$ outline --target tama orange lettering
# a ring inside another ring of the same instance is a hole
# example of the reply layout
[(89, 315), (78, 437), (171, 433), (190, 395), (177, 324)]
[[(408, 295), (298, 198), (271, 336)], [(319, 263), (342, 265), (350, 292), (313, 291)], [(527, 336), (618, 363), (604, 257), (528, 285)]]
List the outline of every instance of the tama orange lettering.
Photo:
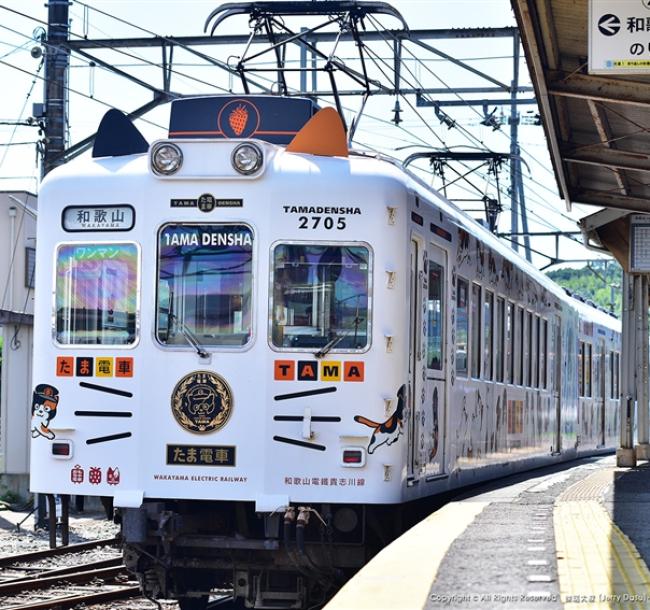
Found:
[(346, 362), (344, 365), (344, 381), (359, 382), (364, 381), (365, 374), (364, 367), (364, 362), (357, 362), (354, 361), (350, 362)]
[(293, 380), (295, 375), (295, 361), (280, 360), (276, 360), (274, 364), (274, 379), (287, 381), (288, 380)]
[(318, 363), (315, 361), (298, 361), (298, 372), (297, 376), (298, 380), (305, 381), (314, 381), (318, 380)]

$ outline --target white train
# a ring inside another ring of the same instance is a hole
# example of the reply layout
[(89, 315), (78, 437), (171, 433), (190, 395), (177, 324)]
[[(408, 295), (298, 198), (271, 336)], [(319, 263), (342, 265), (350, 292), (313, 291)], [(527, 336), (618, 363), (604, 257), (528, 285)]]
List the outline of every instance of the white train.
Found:
[(31, 482), (33, 492), (111, 496), (122, 524), (126, 562), (139, 576), (146, 595), (179, 598), (183, 609), (205, 608), (208, 590), (231, 586), (240, 605), (257, 608), (313, 606), (401, 530), (400, 509), (408, 502), (494, 477), (615, 447), (618, 427), (619, 323), (607, 314), (570, 297), (456, 207), (389, 160), (347, 150), (342, 123), (333, 109), (318, 109), (307, 99), (260, 97), (196, 97), (173, 102), (169, 138), (148, 145), (126, 118), (111, 110), (101, 124), (92, 159), (74, 161), (50, 173), (40, 192), (36, 282), (34, 393), (32, 417)]

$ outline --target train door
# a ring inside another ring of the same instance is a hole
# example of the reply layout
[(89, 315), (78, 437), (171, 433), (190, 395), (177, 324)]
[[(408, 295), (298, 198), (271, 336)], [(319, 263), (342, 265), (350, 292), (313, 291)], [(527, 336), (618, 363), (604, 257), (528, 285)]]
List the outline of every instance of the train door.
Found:
[(598, 370), (596, 374), (595, 396), (598, 432), (598, 438), (597, 442), (599, 447), (605, 447), (606, 401), (606, 354), (605, 341), (601, 338), (598, 345)]
[(410, 305), (409, 328), (409, 372), (408, 415), (406, 420), (408, 439), (408, 476), (409, 484), (414, 484), (419, 478), (421, 470), (420, 443), (422, 432), (421, 418), (424, 398), (423, 343), (423, 299), (426, 277), (424, 272), (425, 262), (425, 250), (421, 239), (415, 237), (411, 239), (410, 262), (410, 276), (409, 289)]
[(426, 342), (425, 357), (426, 375), (425, 402), (421, 419), (423, 429), (421, 443), (422, 461), (426, 477), (444, 475), (444, 444), (447, 414), (447, 387), (446, 378), (447, 374), (448, 320), (447, 314), (449, 299), (447, 277), (447, 252), (430, 243), (428, 249), (428, 262), (426, 272), (426, 302), (424, 326), (426, 333)]
[(560, 316), (555, 316), (553, 331), (553, 339), (554, 345), (553, 350), (554, 358), (552, 392), (555, 408), (555, 414), (556, 420), (555, 439), (553, 453), (559, 454), (562, 449), (562, 412), (561, 398), (562, 351), (562, 337), (561, 320)]

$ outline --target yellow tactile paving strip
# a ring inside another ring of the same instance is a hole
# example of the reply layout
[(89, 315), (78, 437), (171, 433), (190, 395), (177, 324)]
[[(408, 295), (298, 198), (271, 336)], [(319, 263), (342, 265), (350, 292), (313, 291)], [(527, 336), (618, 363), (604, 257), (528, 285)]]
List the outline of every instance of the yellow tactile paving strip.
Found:
[(440, 565), (450, 546), (465, 530), (489, 502), (450, 502), (409, 530), (383, 550), (374, 558), (352, 579), (348, 582), (326, 606), (326, 610), (414, 610), (424, 608)]
[(620, 476), (623, 472), (614, 468), (606, 468), (598, 471), (564, 490), (558, 497), (556, 502), (575, 500), (599, 500), (603, 495), (606, 490), (613, 482), (616, 476)]
[(605, 509), (598, 500), (617, 474), (613, 468), (596, 473), (571, 487), (558, 497), (554, 509), (555, 542), (560, 591), (565, 610), (619, 610), (646, 609), (650, 607), (650, 571), (629, 538), (613, 523)]

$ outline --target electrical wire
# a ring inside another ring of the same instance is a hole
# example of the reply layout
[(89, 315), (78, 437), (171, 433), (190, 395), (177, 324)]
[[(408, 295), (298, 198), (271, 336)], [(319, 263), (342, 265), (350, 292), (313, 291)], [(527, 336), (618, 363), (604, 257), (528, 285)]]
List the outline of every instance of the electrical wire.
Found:
[[(181, 48), (193, 53), (195, 52), (191, 47), (182, 44), (168, 37), (162, 36), (151, 30), (142, 27), (138, 25), (100, 10), (84, 3), (79, 0), (74, 0), (74, 3), (99, 13), (103, 15), (114, 19), (121, 23), (128, 25), (140, 31), (177, 45)], [(402, 127), (383, 119), (366, 114), (367, 117), (385, 124), (407, 131), (412, 138), (415, 134), (410, 133)], [(275, 81), (258, 75), (259, 80), (264, 80), (272, 85)], [(199, 54), (200, 57), (207, 57), (214, 61), (219, 61), (216, 58)], [(418, 138), (424, 145), (429, 145), (425, 140)], [(345, 110), (352, 111), (349, 107), (344, 107)], [(317, 99), (325, 100), (320, 95)], [(296, 88), (290, 87), (296, 93)], [(426, 124), (423, 120), (421, 116), (422, 122)]]
[[(444, 86), (460, 100), (464, 102), (466, 101), (461, 95), (456, 92), (441, 78), (435, 73), (407, 48), (403, 47), (411, 55), (414, 61), (420, 64)], [(483, 141), (477, 138), (461, 125), (456, 122), (455, 126), (460, 132), (465, 134), (470, 140), (478, 143), (485, 148)], [(557, 197), (558, 193), (532, 177), (522, 173), (521, 176), (546, 190)], [(553, 212), (574, 223), (575, 219), (560, 211), (550, 206), (546, 205), (545, 207)], [(402, 60), (402, 65), (417, 82), (421, 88), (421, 83), (417, 80), (417, 76), (410, 70), (406, 64)], [(376, 29), (379, 30), (380, 23), (374, 16), (370, 15), (369, 20), (374, 21)], [(470, 106), (471, 110), (483, 118), (477, 110)], [(511, 142), (514, 141), (507, 133), (501, 132), (509, 138)], [(382, 35), (385, 42), (390, 46), (391, 43)], [(526, 152), (520, 144), (518, 143), (519, 150)], [(534, 160), (539, 164), (542, 163), (534, 156)], [(582, 244), (582, 241), (575, 239), (576, 242)], [(550, 171), (546, 167), (542, 165), (546, 171)], [(412, 88), (413, 84), (409, 83)], [(396, 35), (392, 35), (394, 39)]]
[[(10, 137), (9, 142), (6, 146), (2, 156), (0, 159), (0, 168), (2, 168), (10, 148), (10, 146), (16, 134), (19, 124), (22, 120), (29, 100), (33, 92), (39, 73), (44, 65), (44, 59), (41, 60), (37, 69), (36, 74), (32, 75), (33, 77), (31, 84), (27, 93), (22, 107), (19, 116), (14, 125)], [(0, 58), (0, 63), (7, 63), (2, 59)]]
[[(421, 59), (414, 55), (408, 47), (404, 46), (403, 48), (411, 55), (414, 61), (418, 63), (441, 83), (444, 87), (448, 89), (450, 94), (452, 94), (459, 100), (463, 102), (468, 101), (464, 98), (447, 83), (436, 73), (431, 70)], [(528, 157), (534, 162), (538, 164), (542, 169), (552, 175), (554, 173), (536, 157), (523, 148), (519, 142), (515, 142), (521, 151), (525, 152)], [(497, 131), (512, 143), (515, 140), (510, 135), (499, 129)], [(475, 108), (468, 104), (468, 108), (482, 119), (486, 118)], [(373, 16), (370, 16), (371, 19), (377, 19)]]
[[(152, 67), (163, 69), (162, 64), (148, 60), (145, 58), (123, 50), (112, 47), (108, 44), (104, 45), (97, 45), (100, 47), (114, 52), (140, 61)], [(221, 87), (210, 82), (202, 80), (187, 74), (178, 72), (172, 69), (169, 69), (170, 72), (191, 80), (193, 80), (210, 87), (225, 92), (230, 92), (225, 88)], [(14, 9), (1, 5), (0, 8), (48, 27), (47, 22)], [(70, 30), (70, 34), (80, 39), (84, 39), (84, 36), (75, 33)], [(44, 46), (50, 46), (45, 40), (40, 43)], [(4, 26), (0, 26), (6, 29), (11, 29)], [(166, 37), (159, 37), (164, 39)], [(219, 61), (215, 59), (214, 61)]]
[[(65, 86), (66, 90), (98, 103), (103, 106), (110, 108), (116, 108), (115, 105), (103, 101), (96, 97), (84, 93), (68, 86)], [(0, 60), (0, 64), (31, 76), (46, 83), (52, 82), (51, 80), (33, 73), (3, 60)], [(150, 125), (166, 131), (168, 129), (163, 126), (142, 117), (137, 119)], [(129, 112), (123, 111), (126, 115)]]
[[(120, 18), (90, 6), (82, 2), (77, 1), (75, 3), (86, 8), (102, 14), (123, 23), (154, 36), (162, 38), (171, 42), (191, 52), (193, 50), (185, 45), (180, 44), (169, 38), (161, 37), (156, 33)], [(412, 55), (414, 62), (422, 66), (442, 83), (447, 88), (460, 99), (463, 100), (462, 96), (454, 92), (449, 85), (429, 68), (423, 60), (417, 57), (407, 48), (407, 52)], [(426, 127), (442, 144), (446, 146), (444, 141), (431, 127), (421, 114), (415, 109), (410, 101), (404, 95), (403, 98), (420, 120)], [(379, 65), (379, 63), (386, 65), (386, 61), (370, 50), (368, 46), (364, 45), (367, 52), (374, 55), (373, 59), (376, 67), (389, 81), (391, 80), (383, 69)], [(484, 146), (483, 141), (477, 138), (467, 130), (460, 125), (456, 124), (458, 128), (467, 138)], [(210, 83), (208, 83), (179, 71), (172, 71), (180, 76), (206, 84), (225, 91), (226, 90)], [(556, 192), (529, 176), (523, 174), (523, 178), (541, 187), (557, 196)], [(162, 66), (157, 63), (149, 61), (141, 57), (131, 55), (123, 51), (122, 54), (130, 56), (151, 66), (161, 68)], [(418, 136), (399, 124), (397, 127), (401, 129), (410, 136), (420, 141), (423, 145), (428, 146), (428, 143)], [(43, 24), (47, 26), (47, 23), (25, 14), (6, 7), (0, 7)], [(381, 123), (387, 124), (392, 127), (396, 126), (392, 122), (369, 115), (365, 114), (369, 119), (378, 121)], [(87, 96), (81, 92), (69, 88), (69, 91), (73, 92), (103, 104), (109, 105), (94, 97)], [(417, 81), (417, 77), (402, 58), (402, 64), (407, 72)], [(403, 142), (408, 142), (409, 144), (413, 144), (413, 140), (400, 140)], [(547, 207), (555, 213), (559, 212), (555, 208)], [(478, 116), (482, 118), (482, 115), (477, 111), (472, 109)], [(19, 70), (24, 71), (17, 67), (9, 64), (9, 66)], [(365, 146), (370, 150), (377, 151), (373, 147)], [(377, 25), (381, 25), (377, 20), (376, 25), (378, 31), (381, 31)], [(566, 215), (562, 215), (573, 222), (574, 220)], [(112, 49), (111, 47), (107, 46), (110, 49), (119, 52), (121, 52), (121, 50)], [(164, 129), (162, 126), (152, 123), (155, 126)], [(90, 64), (90, 60), (83, 58), (81, 58)], [(269, 79), (263, 79), (269, 82), (274, 82)], [(73, 33), (72, 34), (81, 38), (81, 36)], [(529, 153), (522, 148), (521, 149), (529, 155)], [(140, 119), (146, 122), (151, 122), (144, 119)], [(356, 144), (362, 144), (358, 140)], [(214, 58), (210, 58), (216, 61), (219, 61)], [(402, 79), (407, 83), (407, 79)], [(375, 17), (370, 16), (372, 20)], [(434, 61), (443, 61), (437, 59)], [(388, 40), (384, 41), (389, 44)], [(543, 201), (541, 197), (539, 201)], [(547, 222), (544, 223), (549, 226)], [(502, 133), (507, 136), (503, 131)], [(6, 62), (1, 62), (6, 64)]]

